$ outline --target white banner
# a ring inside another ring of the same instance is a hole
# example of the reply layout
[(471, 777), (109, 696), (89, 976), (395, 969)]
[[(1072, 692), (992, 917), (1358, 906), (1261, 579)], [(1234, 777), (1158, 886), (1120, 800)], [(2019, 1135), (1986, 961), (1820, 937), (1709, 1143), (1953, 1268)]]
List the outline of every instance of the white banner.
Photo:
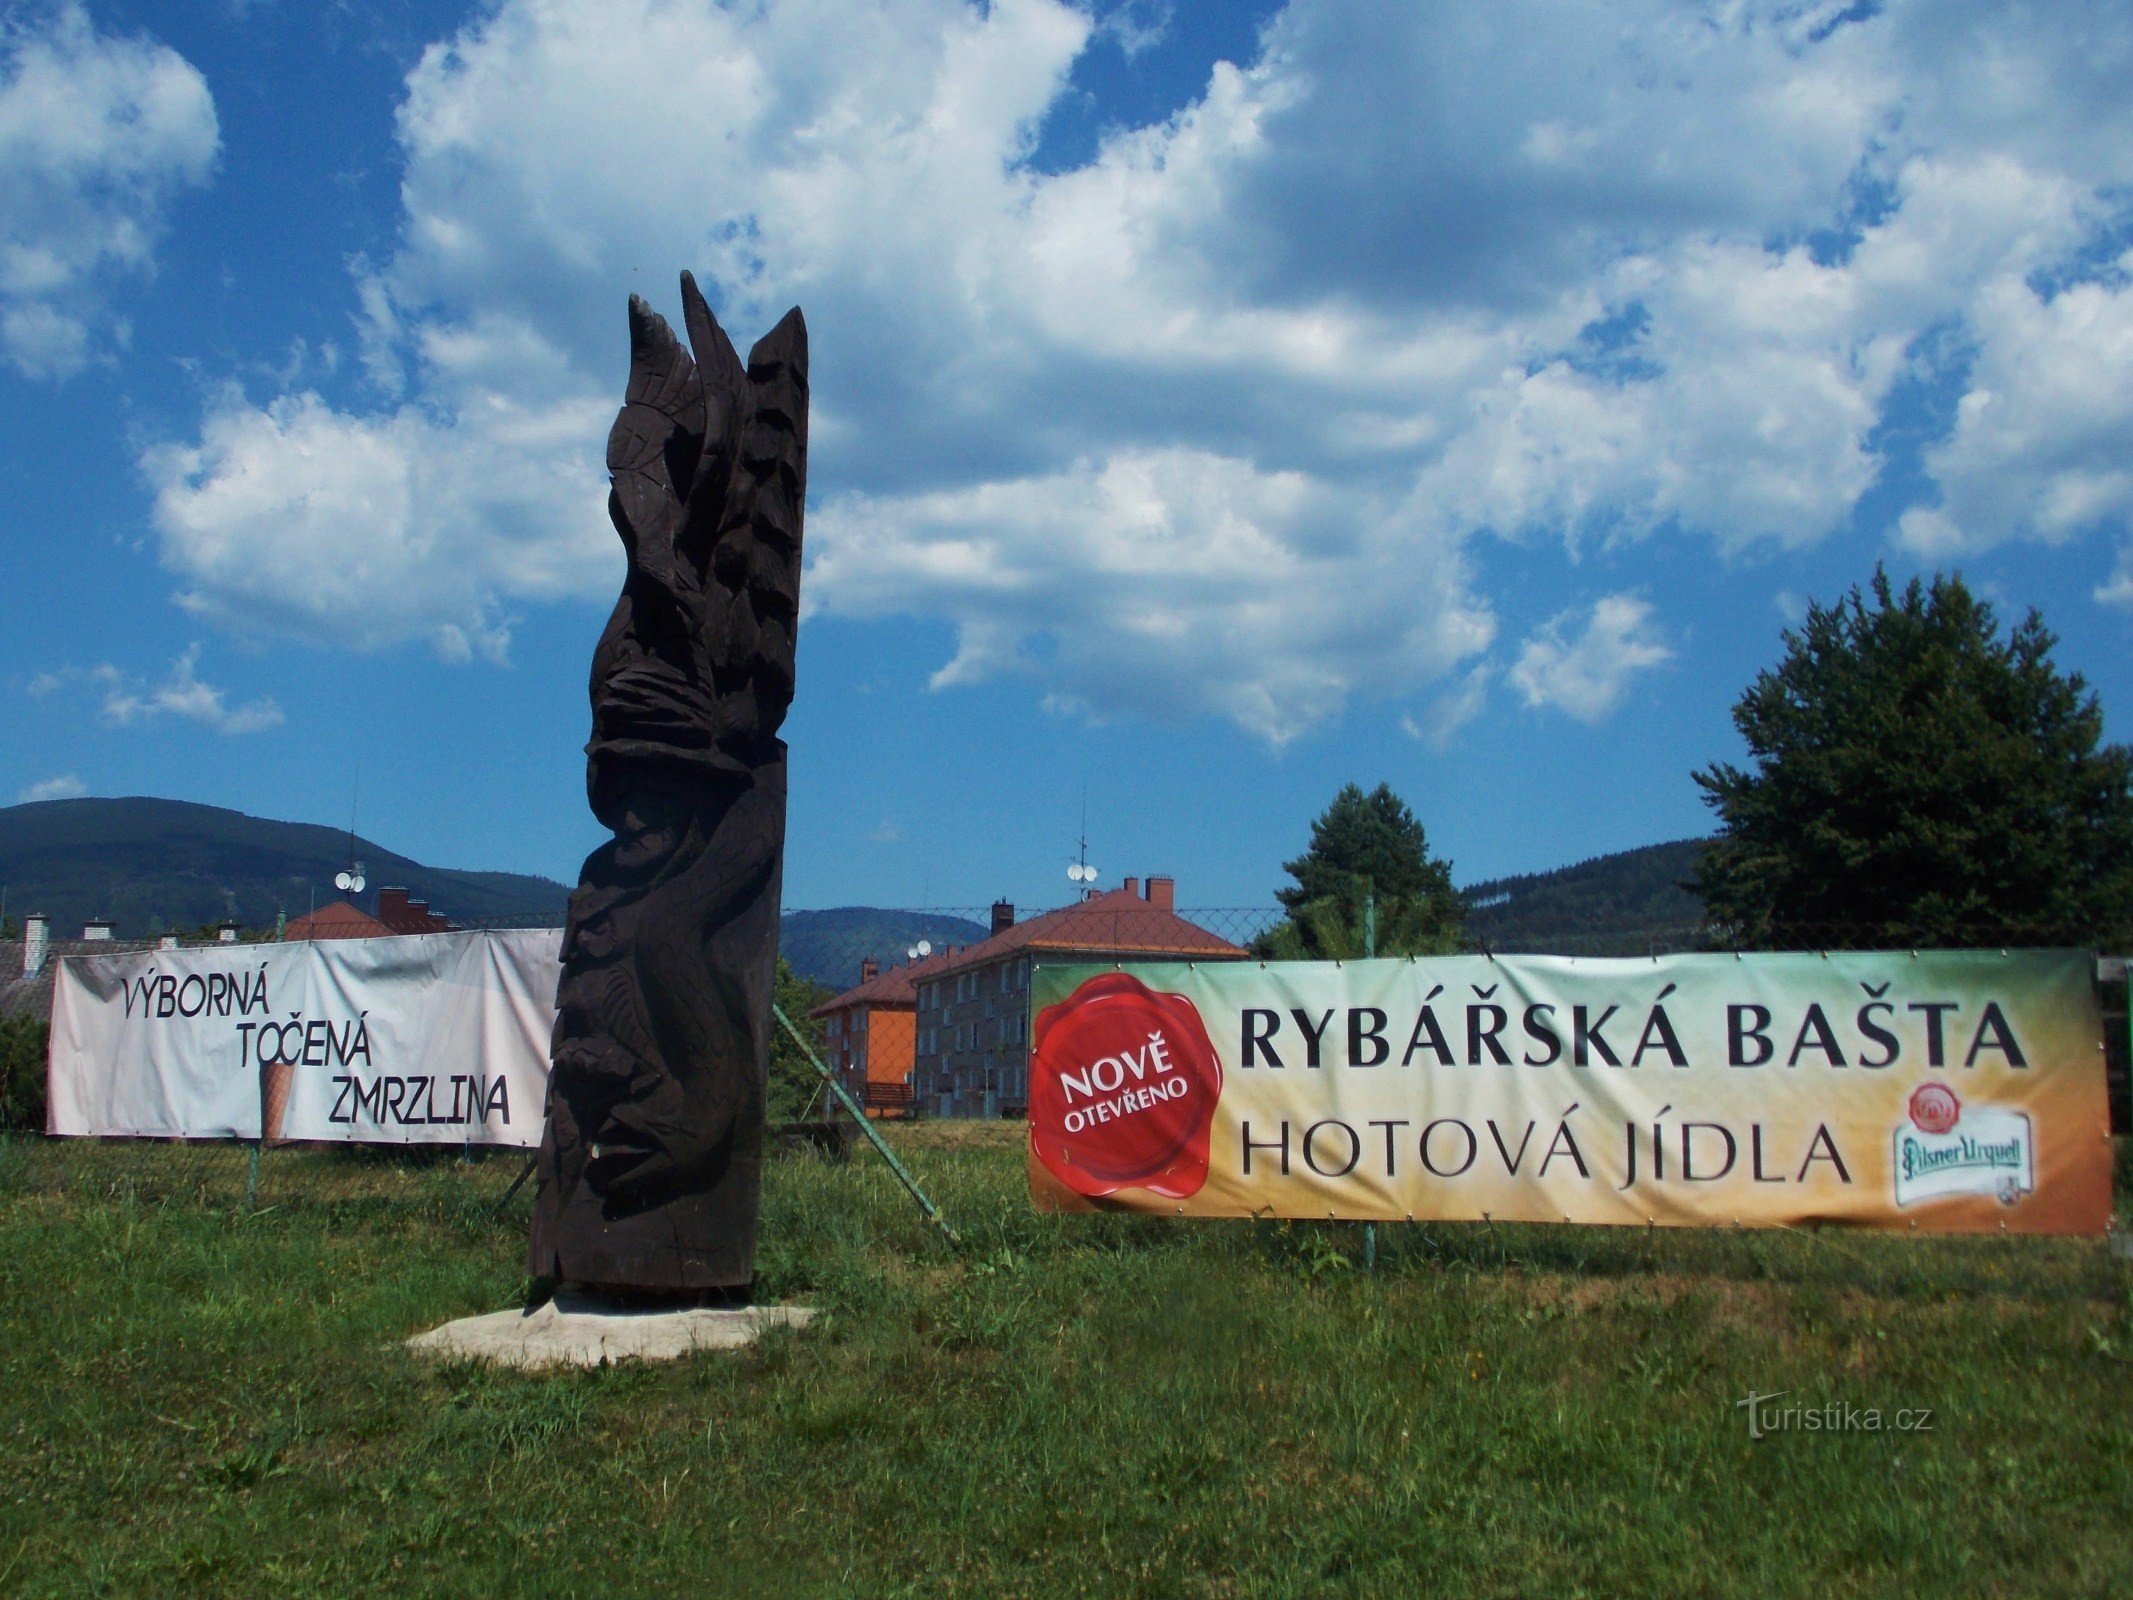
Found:
[(457, 1143), (536, 1147), (541, 1139), (559, 963), (559, 929), (465, 932), (65, 957), (58, 965), (51, 1027), (48, 1132), (73, 1136), (132, 1136)]

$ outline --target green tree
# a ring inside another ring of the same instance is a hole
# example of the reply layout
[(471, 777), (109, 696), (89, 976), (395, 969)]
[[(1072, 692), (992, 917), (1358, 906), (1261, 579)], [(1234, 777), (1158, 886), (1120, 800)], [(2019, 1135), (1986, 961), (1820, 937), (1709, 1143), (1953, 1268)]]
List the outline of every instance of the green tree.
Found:
[(0, 1014), (0, 1130), (44, 1132), (46, 1117), (46, 1071), (49, 1033), (47, 1024), (41, 1019), (24, 1013)]
[[(1326, 811), (1312, 823), (1310, 845), (1303, 855), (1283, 866), (1295, 885), (1275, 892), (1288, 917), (1254, 945), (1259, 954), (1280, 959), (1348, 959), (1363, 955), (1371, 942), (1380, 955), (1442, 954), (1459, 948), (1464, 903), (1452, 883), (1449, 864), (1430, 855), (1424, 830), (1407, 805), (1382, 783), (1367, 795), (1353, 783), (1343, 787)], [(1375, 940), (1366, 937), (1366, 904), (1374, 918)]]
[(1812, 606), (1798, 632), (1786, 631), (1784, 660), (1751, 683), (1732, 713), (1754, 763), (1748, 771), (1719, 762), (1694, 775), (1723, 829), (1699, 862), (1697, 881), (1712, 921), (1740, 943), (1801, 947), (1830, 942), (1913, 944), (2087, 943), (2126, 932), (2133, 890), (2133, 751), (2101, 743), (2103, 711), (2078, 674), (2063, 674), (2050, 659), (2055, 640), (2034, 611), (2003, 640), (1992, 609), (1953, 575), (1895, 590), (1878, 567), (1871, 584), (1829, 607)]
[[(766, 1101), (767, 1119), (774, 1124), (798, 1119), (813, 1101), (823, 1079), (785, 1029), (773, 1019)], [(811, 1015), (814, 1008), (833, 996), (831, 991), (797, 974), (780, 954), (776, 966), (772, 999), (805, 1037), (819, 1059), (827, 1054), (821, 1021)]]

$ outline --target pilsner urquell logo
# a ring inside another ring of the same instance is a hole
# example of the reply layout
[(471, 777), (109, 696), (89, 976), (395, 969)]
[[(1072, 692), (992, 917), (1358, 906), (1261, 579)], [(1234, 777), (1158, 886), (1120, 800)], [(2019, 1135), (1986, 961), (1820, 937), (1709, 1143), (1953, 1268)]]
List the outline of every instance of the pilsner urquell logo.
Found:
[(2031, 1120), (2023, 1113), (1976, 1105), (1965, 1108), (1951, 1089), (1937, 1082), (1916, 1088), (1908, 1104), (1908, 1125), (1899, 1125), (1894, 1135), (1893, 1176), (1898, 1207), (1961, 1195), (1995, 1195), (2004, 1204), (2012, 1205), (2035, 1188)]
[(1030, 1116), (1032, 1148), (1047, 1170), (1078, 1193), (1096, 1199), (1132, 1186), (1180, 1200), (1199, 1191), (1207, 1177), (1211, 1120), (1221, 1088), (1221, 1068), (1197, 1009), (1182, 995), (1154, 992), (1129, 974), (1108, 972), (1083, 982), (1066, 1001), (1040, 1011), (1034, 1028)]

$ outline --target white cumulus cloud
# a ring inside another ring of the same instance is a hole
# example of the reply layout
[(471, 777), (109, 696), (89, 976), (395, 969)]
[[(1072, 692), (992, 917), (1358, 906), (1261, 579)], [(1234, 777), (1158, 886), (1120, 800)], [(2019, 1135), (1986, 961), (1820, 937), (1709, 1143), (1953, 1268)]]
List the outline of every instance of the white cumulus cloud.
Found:
[(605, 524), (599, 448), (612, 407), (599, 403), (519, 405), (500, 393), (475, 416), (444, 426), (417, 407), (353, 416), (304, 391), (255, 407), (234, 400), (215, 406), (195, 446), (160, 446), (145, 457), (165, 559), (187, 578), (179, 603), (244, 635), (295, 635), (370, 647), (420, 636), (448, 659), (505, 656), (510, 630), (500, 597), (544, 598), (596, 588), (619, 562)]
[(1478, 716), (1485, 707), (1489, 685), (1495, 670), (1485, 663), (1466, 672), (1435, 698), (1421, 719), (1405, 713), (1400, 718), (1400, 728), (1408, 737), (1425, 742), (1440, 750), (1448, 748), (1459, 731)]
[(99, 714), (112, 725), (126, 727), (172, 718), (194, 722), (227, 736), (253, 734), (283, 724), (284, 713), (270, 696), (233, 706), (226, 691), (198, 677), (200, 647), (194, 643), (173, 660), (163, 677), (152, 681), (108, 662), (85, 668), (70, 667), (40, 672), (27, 683), (25, 693), (39, 699), (69, 688), (84, 688), (97, 699)]
[(172, 662), (169, 672), (159, 681), (147, 684), (107, 665), (94, 670), (94, 676), (103, 689), (101, 715), (121, 727), (168, 717), (195, 722), (224, 735), (235, 736), (259, 732), (283, 724), (284, 715), (273, 699), (263, 697), (240, 706), (230, 705), (225, 691), (197, 677), (199, 647), (194, 644)]
[(1572, 632), (1577, 613), (1565, 611), (1525, 641), (1508, 677), (1530, 707), (1553, 707), (1579, 721), (1597, 722), (1613, 711), (1623, 699), (1633, 676), (1671, 660), (1673, 653), (1660, 636), (1650, 604), (1634, 596), (1618, 594), (1601, 598), (1586, 616), (1582, 631)]
[(1491, 642), (1493, 622), (1467, 602), (1457, 544), (1357, 495), (1298, 472), (1267, 473), (1242, 460), (1176, 449), (1119, 453), (1048, 475), (904, 496), (857, 496), (823, 508), (824, 538), (812, 577), (855, 615), (926, 608), (956, 621), (959, 649), (932, 680), (941, 688), (1015, 671), (1036, 675), (1083, 710), (1223, 715), (1276, 747), (1328, 718), (1380, 671), (1423, 682)]
[(18, 794), (19, 803), (33, 803), (79, 797), (87, 793), (87, 787), (77, 775), (64, 774), (24, 787)]
[(177, 53), (148, 39), (99, 32), (79, 3), (0, 15), (0, 356), (29, 377), (63, 377), (84, 367), (108, 341), (124, 342), (126, 321), (109, 303), (116, 283), (150, 272), (168, 208), (178, 194), (207, 180), (220, 140), (213, 100), (200, 73)]
[[(399, 112), (405, 216), (390, 259), (358, 264), (351, 294), (370, 393), (222, 394), (193, 442), (148, 455), (159, 544), (189, 606), (233, 629), (501, 657), (516, 604), (611, 591), (620, 560), (605, 523), (597, 452), (620, 389), (624, 287), (673, 309), (672, 272), (692, 265), (741, 344), (800, 302), (815, 345), (808, 615), (915, 615), (953, 624), (937, 687), (1025, 674), (1047, 704), (1097, 715), (1221, 716), (1275, 746), (1332, 722), (1358, 696), (1437, 705), (1414, 726), (1441, 739), (1479, 704), (1496, 622), (1467, 553), (1476, 539), (1616, 545), (1664, 528), (1706, 537), (1714, 557), (1837, 537), (1885, 470), (1883, 428), (1908, 385), (1960, 390), (1953, 432), (1924, 454), (1929, 486), (1902, 537), (1954, 547), (2127, 530), (2133, 413), (2121, 354), (2128, 291), (2110, 241), (2133, 171), (2128, 13), (2101, 0), (2037, 10), (1910, 0), (1870, 9), (1795, 0), (1511, 0), (1479, 9), (1292, 0), (1249, 63), (1215, 65), (1200, 93), (1162, 123), (1112, 131), (1084, 166), (1045, 173), (1030, 159), (1097, 24), (1062, 0), (921, 0), (886, 8), (814, 0), (503, 0), (423, 55)], [(1530, 699), (1598, 717), (1664, 645), (1645, 602), (1620, 597), (1525, 644), (1510, 678)]]
[(2133, 546), (2120, 548), (2115, 568), (2109, 579), (2094, 590), (2094, 597), (2099, 603), (2133, 609)]
[(1976, 320), (1984, 342), (1951, 436), (1933, 451), (1929, 463), (1944, 492), (1939, 506), (1914, 508), (1902, 519), (1904, 542), (1927, 554), (1959, 553), (2022, 536), (2060, 543), (2100, 527), (2124, 528), (2133, 512), (2133, 281), (2133, 252), (2127, 253), (2111, 281), (2081, 281), (2047, 298), (2019, 277), (2002, 279), (1980, 298)]

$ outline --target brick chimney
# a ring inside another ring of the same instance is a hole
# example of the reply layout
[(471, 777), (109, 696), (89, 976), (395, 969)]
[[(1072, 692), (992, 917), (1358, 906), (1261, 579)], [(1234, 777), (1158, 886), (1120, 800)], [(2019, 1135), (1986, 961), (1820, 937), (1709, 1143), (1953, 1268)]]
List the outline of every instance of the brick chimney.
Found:
[(410, 908), (409, 890), (404, 887), (382, 887), (378, 893), (376, 918), (391, 925), (392, 918), (405, 914)]
[(113, 935), (113, 925), (108, 919), (92, 919), (85, 924), (81, 937), (84, 942), (109, 942)]
[(860, 980), (861, 984), (873, 981), (879, 974), (879, 963), (874, 957), (864, 957), (860, 964)]
[(1154, 908), (1166, 911), (1174, 910), (1175, 892), (1175, 878), (1166, 876), (1151, 876), (1146, 883), (1146, 899)]
[(1129, 896), (1135, 896), (1139, 894), (1141, 885), (1139, 877), (1130, 876), (1123, 878), (1122, 887), (1123, 891)]
[(1012, 927), (1015, 921), (1015, 909), (1012, 903), (1005, 900), (999, 900), (992, 903), (990, 934), (997, 935)]
[(25, 916), (25, 934), (23, 964), (23, 977), (34, 978), (40, 973), (49, 952), (49, 925), (47, 917), (41, 912)]

